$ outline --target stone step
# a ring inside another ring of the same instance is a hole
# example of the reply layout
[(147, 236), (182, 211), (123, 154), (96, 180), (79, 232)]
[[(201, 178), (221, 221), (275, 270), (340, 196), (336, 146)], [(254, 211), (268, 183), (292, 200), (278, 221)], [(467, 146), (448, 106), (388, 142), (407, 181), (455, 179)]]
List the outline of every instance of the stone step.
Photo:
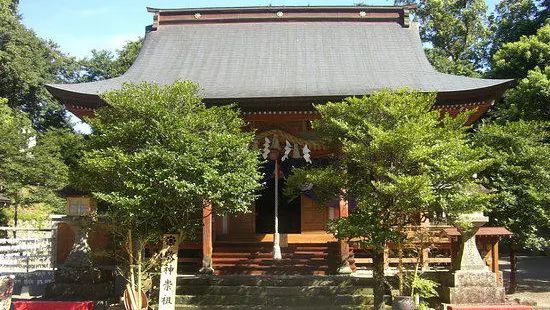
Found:
[(177, 285), (206, 285), (229, 286), (233, 285), (240, 286), (285, 286), (289, 287), (304, 286), (348, 286), (373, 287), (373, 278), (366, 278), (343, 276), (333, 275), (335, 276), (288, 276), (281, 275), (269, 276), (264, 276), (260, 277), (256, 276), (239, 275), (231, 276), (209, 276), (200, 275), (196, 276), (178, 276), (177, 281)]
[[(321, 306), (317, 305), (311, 306), (261, 306), (239, 305), (218, 305), (214, 306), (210, 305), (205, 306), (191, 305), (177, 305), (175, 308), (178, 310), (244, 310), (242, 309), (251, 310), (369, 310), (374, 309), (373, 306), (357, 306), (335, 305), (325, 305)], [(387, 310), (391, 310), (391, 307), (386, 307)]]
[(197, 285), (185, 286), (181, 285), (176, 287), (176, 295), (204, 295), (208, 294), (217, 295), (259, 295), (282, 296), (291, 296), (296, 295), (311, 296), (334, 295), (343, 295), (366, 296), (373, 295), (373, 289), (366, 287), (338, 286), (313, 286), (301, 287), (277, 286), (211, 286)]
[(198, 305), (202, 306), (209, 305), (240, 305), (263, 306), (315, 306), (338, 305), (349, 305), (356, 306), (373, 304), (373, 296), (335, 295), (321, 295), (311, 296), (305, 295), (277, 296), (263, 295), (176, 295), (176, 303), (179, 305)]
[(336, 273), (331, 270), (327, 271), (314, 269), (308, 269), (282, 270), (275, 268), (261, 270), (247, 269), (231, 269), (228, 268), (224, 269), (219, 269), (214, 272), (215, 275), (250, 275), (257, 276), (280, 275), (304, 275), (321, 276), (332, 275)]
[(312, 263), (316, 264), (319, 263), (323, 263), (325, 264), (331, 260), (321, 257), (284, 257), (278, 260), (271, 257), (267, 258), (245, 257), (232, 257), (228, 256), (226, 257), (213, 257), (213, 262), (217, 262), (221, 263), (226, 262), (246, 262), (251, 264), (256, 263), (265, 263), (281, 265), (288, 264)]

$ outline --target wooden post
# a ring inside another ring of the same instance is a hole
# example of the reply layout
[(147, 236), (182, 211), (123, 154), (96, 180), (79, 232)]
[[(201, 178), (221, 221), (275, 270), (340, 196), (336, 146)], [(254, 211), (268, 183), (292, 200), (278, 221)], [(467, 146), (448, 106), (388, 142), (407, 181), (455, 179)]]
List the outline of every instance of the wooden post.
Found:
[[(350, 254), (349, 243), (345, 240), (339, 240), (340, 263), (340, 267), (338, 269), (338, 273), (343, 274), (349, 274), (353, 272), (349, 263)], [(339, 202), (339, 208), (340, 218), (349, 216), (348, 209), (348, 202), (342, 198), (341, 198)]]
[(202, 267), (199, 271), (200, 273), (211, 274), (215, 271), (214, 270), (212, 264), (212, 254), (213, 250), (212, 237), (212, 207), (210, 201), (205, 201), (203, 209), (203, 229), (202, 240), (203, 254)]
[(455, 239), (454, 241), (452, 237), (449, 238), (450, 242), (451, 268), (451, 270), (457, 270), (459, 266), (458, 259), (459, 248), (460, 240), (460, 236)]
[(498, 237), (496, 237), (492, 245), (492, 259), (493, 271), (495, 274), (496, 279), (497, 283), (502, 285), (502, 280), (500, 276), (499, 265), (499, 251), (498, 246), (499, 242)]
[(384, 250), (384, 258), (383, 256), (384, 262), (384, 269), (385, 269), (389, 268), (390, 258), (390, 250), (388, 245), (385, 245)]
[(425, 247), (423, 247), (422, 250), (422, 258), (421, 256), (422, 262), (422, 270), (428, 270), (429, 268), (429, 248)]

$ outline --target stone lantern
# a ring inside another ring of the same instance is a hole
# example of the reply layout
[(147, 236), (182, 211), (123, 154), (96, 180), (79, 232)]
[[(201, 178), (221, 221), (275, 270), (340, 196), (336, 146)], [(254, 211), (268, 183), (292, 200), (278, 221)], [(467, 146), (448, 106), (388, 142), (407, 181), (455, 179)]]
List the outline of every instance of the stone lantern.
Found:
[(453, 304), (496, 304), (504, 302), (504, 287), (498, 285), (494, 274), (489, 269), (484, 262), (478, 250), (476, 243), (476, 234), (481, 226), (488, 222), (488, 218), (481, 213), (474, 213), (461, 216), (461, 220), (471, 224), (468, 228), (459, 229), (461, 236), (461, 244), (460, 248), (458, 269), (451, 274), (451, 285), (448, 292), (448, 301)]

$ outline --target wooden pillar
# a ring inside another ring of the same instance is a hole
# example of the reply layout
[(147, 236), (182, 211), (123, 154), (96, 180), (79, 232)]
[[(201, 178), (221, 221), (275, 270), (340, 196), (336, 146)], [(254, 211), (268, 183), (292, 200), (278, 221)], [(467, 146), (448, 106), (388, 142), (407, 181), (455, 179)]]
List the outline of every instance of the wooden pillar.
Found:
[(460, 240), (460, 236), (455, 239), (451, 237), (449, 239), (451, 243), (450, 244), (451, 266), (451, 270), (457, 270), (459, 266), (459, 260), (458, 256), (459, 250)]
[(212, 235), (212, 207), (210, 201), (205, 201), (203, 208), (203, 227), (202, 242), (203, 254), (202, 267), (199, 271), (200, 273), (211, 274), (215, 271), (214, 270), (212, 264), (212, 254), (213, 250)]
[(422, 269), (424, 270), (428, 270), (429, 268), (429, 248), (425, 247), (423, 247), (422, 250), (422, 258), (421, 256), (422, 262)]
[(499, 251), (498, 246), (499, 242), (498, 237), (495, 237), (492, 244), (492, 262), (493, 270), (492, 270), (495, 274), (496, 279), (497, 283), (502, 284), (502, 280), (500, 276), (499, 265)]
[(390, 250), (389, 245), (386, 244), (384, 248), (384, 269), (385, 269), (389, 268), (390, 264)]
[[(349, 274), (353, 272), (349, 263), (350, 255), (349, 243), (345, 240), (339, 240), (340, 263), (340, 267), (338, 269), (338, 273), (343, 274)], [(342, 198), (341, 198), (339, 202), (339, 209), (340, 217), (346, 217), (349, 215), (348, 210), (348, 202)]]
[(421, 255), (422, 269), (424, 270), (428, 270), (429, 268), (429, 252), (430, 250), (428, 246), (430, 246), (430, 241), (429, 243), (430, 235), (430, 222), (429, 218), (425, 212), (424, 214), (420, 217), (424, 219), (420, 224), (420, 231), (421, 237), (420, 239), (422, 252)]

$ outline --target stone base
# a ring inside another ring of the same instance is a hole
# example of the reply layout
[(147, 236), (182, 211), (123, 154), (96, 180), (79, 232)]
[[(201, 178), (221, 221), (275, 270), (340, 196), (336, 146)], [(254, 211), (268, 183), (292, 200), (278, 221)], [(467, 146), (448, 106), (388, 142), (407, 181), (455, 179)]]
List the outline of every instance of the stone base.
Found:
[(111, 280), (107, 278), (106, 274), (100, 270), (96, 268), (85, 269), (79, 268), (65, 268), (54, 271), (54, 282), (59, 283), (100, 283)]
[(54, 271), (54, 281), (45, 286), (44, 295), (44, 300), (105, 300), (111, 298), (113, 289), (111, 276), (107, 272), (94, 268), (65, 268)]
[(102, 300), (109, 299), (112, 294), (112, 286), (108, 283), (96, 283), (92, 284), (90, 283), (84, 284), (70, 283), (52, 283), (46, 287), (44, 297), (47, 300)]
[(497, 284), (495, 274), (490, 271), (476, 270), (457, 270), (451, 276), (450, 283), (452, 287), (449, 287), (444, 290), (443, 299), (452, 304), (503, 304), (505, 301), (505, 288)]
[(504, 287), (449, 287), (448, 292), (449, 302), (452, 304), (503, 304), (505, 301), (505, 292)]
[(458, 270), (451, 274), (451, 286), (456, 287), (492, 287), (496, 286), (496, 277), (494, 273), (490, 271), (470, 271)]

